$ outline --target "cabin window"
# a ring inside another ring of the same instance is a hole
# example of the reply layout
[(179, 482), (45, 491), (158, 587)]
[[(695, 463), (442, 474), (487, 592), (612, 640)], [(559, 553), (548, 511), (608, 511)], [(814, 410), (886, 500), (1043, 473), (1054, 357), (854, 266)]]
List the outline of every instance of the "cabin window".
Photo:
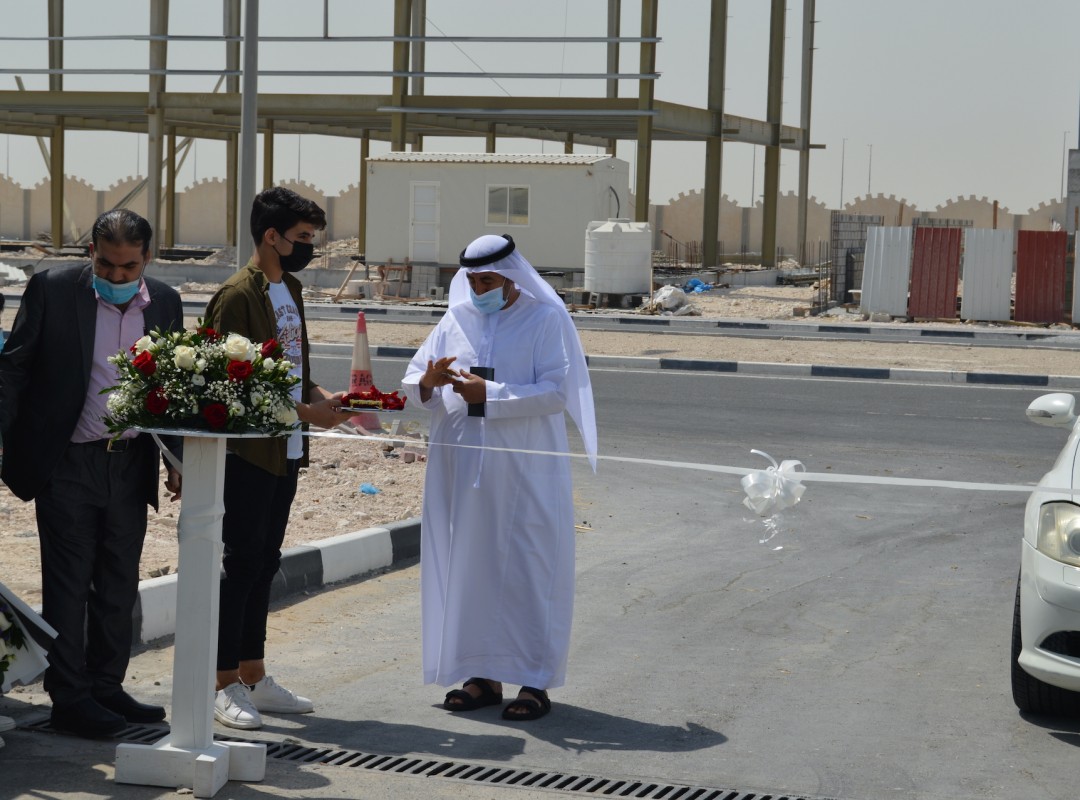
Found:
[(499, 185), (488, 185), (487, 190), (487, 224), (505, 226), (524, 226), (529, 224), (529, 186)]

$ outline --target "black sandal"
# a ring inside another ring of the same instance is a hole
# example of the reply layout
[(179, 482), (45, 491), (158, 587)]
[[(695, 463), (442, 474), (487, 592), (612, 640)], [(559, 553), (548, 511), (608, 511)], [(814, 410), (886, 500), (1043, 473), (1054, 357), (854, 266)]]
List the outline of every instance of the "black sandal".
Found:
[[(453, 712), (466, 712), (493, 705), (501, 704), (503, 697), (501, 693), (496, 693), (488, 680), (481, 678), (471, 678), (463, 683), (463, 688), (450, 691), (446, 694), (443, 706), (445, 710)], [(480, 688), (481, 694), (475, 697), (465, 690), (471, 685), (475, 685)]]
[[(516, 721), (526, 721), (539, 719), (547, 714), (551, 709), (551, 704), (547, 691), (526, 686), (522, 686), (520, 691), (534, 695), (538, 699), (518, 698), (508, 703), (502, 712), (502, 719)], [(515, 709), (520, 713), (514, 713)]]

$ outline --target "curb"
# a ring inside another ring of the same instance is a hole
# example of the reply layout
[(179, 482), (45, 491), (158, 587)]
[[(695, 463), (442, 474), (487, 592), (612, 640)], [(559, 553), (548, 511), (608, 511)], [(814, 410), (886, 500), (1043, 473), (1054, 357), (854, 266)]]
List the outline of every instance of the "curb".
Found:
[[(672, 370), (735, 373), (745, 375), (882, 380), (975, 385), (1022, 386), (1068, 390), (1080, 390), (1080, 376), (1050, 375), (1035, 375), (1012, 373), (970, 372), (951, 370), (929, 370), (882, 367), (853, 367), (838, 365), (815, 365), (760, 362), (716, 361), (690, 359), (623, 356), (586, 355), (587, 366), (607, 369)], [(414, 348), (395, 346), (370, 346), (371, 356), (385, 358), (411, 358), (415, 352)], [(352, 352), (352, 345), (317, 343), (311, 346), (311, 353), (326, 354)]]
[(748, 375), (883, 380), (974, 385), (1022, 386), (1080, 391), (1080, 376), (1040, 375), (889, 368), (885, 367), (853, 367), (834, 365), (787, 364), (763, 362), (712, 361), (686, 359), (608, 356), (586, 356), (589, 367), (613, 369), (647, 369), (718, 372)]
[[(420, 551), (420, 518), (411, 519), (341, 535), (282, 551), (281, 565), (271, 587), (271, 602), (298, 593), (357, 577), (377, 570), (395, 566), (418, 556)], [(176, 573), (141, 581), (133, 618), (139, 644), (145, 644), (175, 633), (177, 585)]]

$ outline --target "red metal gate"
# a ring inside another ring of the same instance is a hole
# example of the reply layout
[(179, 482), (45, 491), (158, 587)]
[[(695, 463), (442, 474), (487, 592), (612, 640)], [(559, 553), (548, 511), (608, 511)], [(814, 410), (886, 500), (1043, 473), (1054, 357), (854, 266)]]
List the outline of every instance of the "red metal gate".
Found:
[(1065, 318), (1065, 298), (1067, 233), (1063, 231), (1028, 231), (1022, 230), (1018, 232), (1017, 247), (1015, 300), (1013, 319), (1017, 321), (1044, 323), (1062, 322)]
[(908, 311), (909, 318), (956, 318), (956, 313), (962, 233), (962, 228), (938, 228), (919, 226), (915, 230)]

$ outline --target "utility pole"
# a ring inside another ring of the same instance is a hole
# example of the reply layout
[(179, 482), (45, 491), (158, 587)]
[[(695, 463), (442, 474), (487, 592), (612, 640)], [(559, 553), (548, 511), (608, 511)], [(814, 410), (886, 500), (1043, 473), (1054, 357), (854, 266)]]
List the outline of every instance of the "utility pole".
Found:
[(842, 141), (842, 155), (841, 164), (840, 187), (840, 203), (839, 207), (842, 212), (844, 205), (844, 171), (846, 156), (846, 137)]
[(868, 164), (867, 197), (869, 198), (871, 191), (871, 182), (872, 160), (872, 150), (873, 144), (868, 144), (869, 151)]
[(1065, 131), (1063, 136), (1062, 155), (1061, 186), (1061, 199), (1064, 200), (1066, 196), (1066, 180), (1067, 146), (1067, 138), (1069, 134), (1069, 131)]

